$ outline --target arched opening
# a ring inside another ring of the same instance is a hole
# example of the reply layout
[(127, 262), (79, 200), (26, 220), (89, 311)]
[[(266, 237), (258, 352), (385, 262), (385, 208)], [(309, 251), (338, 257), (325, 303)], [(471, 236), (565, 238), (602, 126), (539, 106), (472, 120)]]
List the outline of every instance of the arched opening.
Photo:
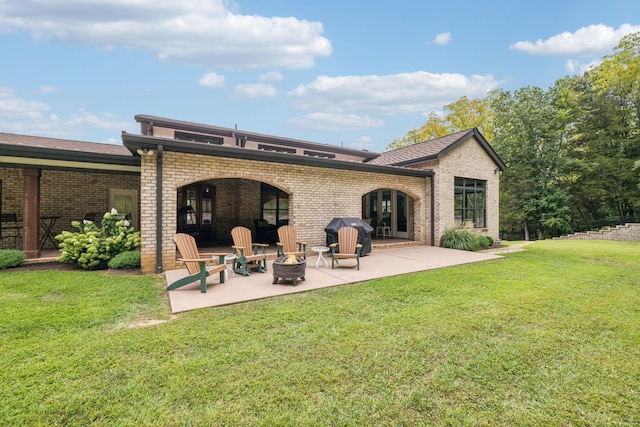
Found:
[(219, 178), (190, 183), (177, 189), (177, 214), (176, 231), (193, 235), (200, 247), (228, 246), (231, 241), (231, 230), (237, 226), (243, 226), (252, 230), (253, 237), (256, 242), (274, 244), (277, 239), (277, 227), (289, 223), (289, 193), (267, 183), (255, 180), (236, 178)]
[(403, 239), (414, 239), (413, 198), (406, 193), (398, 190), (382, 188), (369, 192), (362, 197), (362, 217), (366, 220), (368, 220), (374, 229), (374, 236), (379, 237), (391, 237)]

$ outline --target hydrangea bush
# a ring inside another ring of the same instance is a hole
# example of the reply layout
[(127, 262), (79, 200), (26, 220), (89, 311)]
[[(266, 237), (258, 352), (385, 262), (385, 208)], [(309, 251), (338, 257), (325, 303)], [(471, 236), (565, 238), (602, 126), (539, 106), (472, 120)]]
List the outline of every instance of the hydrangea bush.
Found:
[(56, 260), (60, 262), (75, 264), (87, 270), (102, 269), (106, 268), (110, 259), (120, 253), (132, 250), (140, 246), (140, 231), (135, 231), (128, 220), (119, 218), (117, 210), (113, 209), (103, 215), (101, 227), (89, 220), (71, 222), (71, 226), (78, 231), (64, 231), (55, 237), (58, 242), (61, 254)]

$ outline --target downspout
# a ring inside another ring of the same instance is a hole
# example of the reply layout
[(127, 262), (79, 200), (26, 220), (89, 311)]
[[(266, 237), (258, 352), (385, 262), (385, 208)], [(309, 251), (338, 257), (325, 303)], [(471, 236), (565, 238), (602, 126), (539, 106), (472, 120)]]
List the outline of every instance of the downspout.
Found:
[(163, 204), (162, 171), (163, 149), (163, 145), (157, 145), (156, 170), (156, 273), (162, 273), (163, 269), (162, 264), (162, 246), (163, 224), (162, 206)]
[(435, 186), (434, 182), (435, 172), (431, 177), (430, 181), (431, 183), (431, 239), (431, 246), (435, 246), (435, 193), (434, 195)]

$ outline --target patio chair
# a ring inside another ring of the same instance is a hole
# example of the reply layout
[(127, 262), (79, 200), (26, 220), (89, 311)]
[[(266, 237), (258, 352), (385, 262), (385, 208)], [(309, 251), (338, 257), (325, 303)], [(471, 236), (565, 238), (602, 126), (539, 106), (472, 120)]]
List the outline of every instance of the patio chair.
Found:
[(293, 226), (285, 225), (277, 229), (279, 241), (276, 243), (277, 247), (277, 253), (278, 257), (284, 256), (286, 254), (293, 254), (298, 257), (301, 256), (306, 260), (306, 242), (301, 242), (297, 241), (297, 231)]
[(3, 213), (0, 217), (1, 222), (0, 225), (0, 241), (7, 239), (13, 239), (13, 245), (9, 247), (14, 249), (18, 249), (18, 239), (22, 240), (21, 233), (21, 227), (18, 222), (16, 213)]
[(253, 243), (250, 229), (240, 226), (236, 226), (231, 232), (233, 243), (232, 247), (236, 253), (236, 259), (233, 259), (234, 271), (247, 277), (250, 273), (249, 270), (252, 269), (262, 273), (267, 271), (267, 261), (266, 248), (270, 245), (259, 243)]
[[(338, 230), (338, 242), (330, 244), (329, 246), (331, 250), (332, 264), (332, 269), (335, 269), (334, 262), (337, 263), (339, 259), (356, 259), (357, 270), (359, 270), (359, 261), (362, 244), (357, 243), (358, 237), (358, 230), (353, 227), (343, 227)], [(339, 252), (336, 251), (337, 248)]]
[[(174, 240), (181, 257), (179, 260), (183, 261), (189, 273), (189, 276), (179, 279), (167, 287), (167, 290), (174, 290), (181, 287), (199, 280), (201, 293), (206, 293), (206, 278), (213, 274), (219, 273), (220, 283), (224, 283), (225, 277), (226, 264), (223, 261), (209, 269), (206, 264), (213, 261), (212, 255), (222, 255), (220, 254), (200, 254), (197, 247), (195, 239), (193, 236), (183, 233), (177, 233)], [(204, 257), (210, 255), (207, 259)]]

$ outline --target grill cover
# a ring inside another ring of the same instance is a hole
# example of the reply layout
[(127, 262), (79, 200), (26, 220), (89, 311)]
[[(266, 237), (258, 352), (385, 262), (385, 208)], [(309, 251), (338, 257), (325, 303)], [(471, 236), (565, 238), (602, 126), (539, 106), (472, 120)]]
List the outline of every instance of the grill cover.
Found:
[(330, 244), (338, 242), (338, 229), (349, 226), (356, 228), (358, 231), (358, 243), (362, 244), (361, 255), (366, 255), (371, 252), (371, 234), (374, 230), (372, 227), (360, 218), (333, 218), (331, 222), (326, 226), (324, 230), (326, 234), (326, 245), (329, 246)]

